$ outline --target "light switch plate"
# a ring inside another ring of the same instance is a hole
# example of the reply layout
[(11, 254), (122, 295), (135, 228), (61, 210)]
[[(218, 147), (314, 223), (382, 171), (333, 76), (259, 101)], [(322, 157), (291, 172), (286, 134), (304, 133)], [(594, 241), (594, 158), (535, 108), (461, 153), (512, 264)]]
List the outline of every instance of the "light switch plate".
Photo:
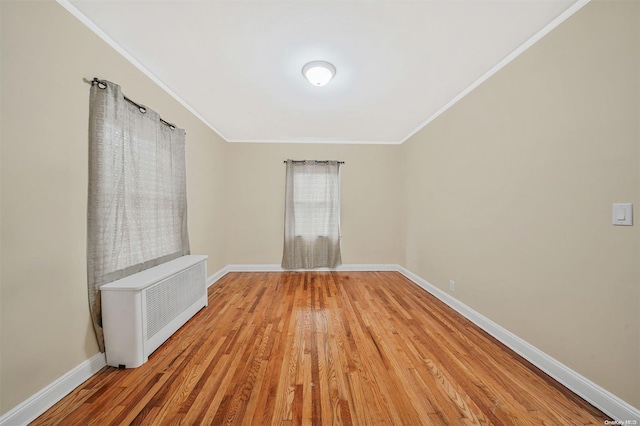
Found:
[(631, 226), (633, 223), (633, 214), (632, 203), (614, 203), (612, 206), (612, 224), (614, 225)]

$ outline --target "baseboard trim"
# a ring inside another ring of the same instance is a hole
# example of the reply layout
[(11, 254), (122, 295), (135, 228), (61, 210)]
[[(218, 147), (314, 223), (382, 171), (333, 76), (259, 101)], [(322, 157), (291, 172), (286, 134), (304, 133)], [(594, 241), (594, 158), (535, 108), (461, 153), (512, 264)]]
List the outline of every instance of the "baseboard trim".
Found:
[(403, 267), (398, 265), (397, 271), (471, 321), (492, 336), (539, 368), (551, 377), (588, 402), (614, 419), (621, 422), (634, 420), (639, 423), (627, 423), (631, 424), (640, 424), (640, 411), (605, 389), (576, 372), (560, 362), (499, 325), (435, 286)]
[(0, 417), (0, 426), (7, 426), (26, 425), (35, 419), (73, 390), (100, 370), (106, 366), (106, 359), (104, 353), (98, 353), (80, 364), (32, 396)]
[[(208, 287), (212, 285), (229, 272), (291, 272), (291, 270), (284, 269), (278, 264), (229, 264), (210, 276), (207, 280), (207, 285)], [(312, 271), (398, 271), (399, 265), (395, 264), (346, 264), (338, 266), (337, 268), (317, 268)], [(307, 270), (294, 270), (297, 271), (309, 271)]]
[(211, 286), (212, 285), (229, 272), (228, 268), (229, 267), (225, 266), (207, 278), (207, 288)]
[[(231, 264), (227, 266), (228, 272), (301, 272), (310, 271), (305, 269), (293, 270), (284, 269), (278, 264)], [(314, 271), (398, 271), (398, 264), (344, 264), (334, 268), (318, 268), (311, 270)]]

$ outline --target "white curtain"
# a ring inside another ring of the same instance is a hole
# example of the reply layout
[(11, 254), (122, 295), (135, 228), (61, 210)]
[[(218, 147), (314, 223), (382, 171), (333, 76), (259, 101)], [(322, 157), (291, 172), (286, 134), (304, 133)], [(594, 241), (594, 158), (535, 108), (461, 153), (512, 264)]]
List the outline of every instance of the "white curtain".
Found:
[(286, 165), (284, 244), (282, 267), (286, 269), (310, 269), (322, 267), (334, 268), (341, 264), (340, 241), (340, 164), (336, 161), (299, 161), (287, 160)]
[(163, 124), (157, 112), (136, 106), (126, 100), (118, 85), (106, 82), (93, 83), (90, 96), (88, 217), (87, 254), (89, 303), (93, 322), (100, 349), (104, 351), (99, 286), (190, 253), (187, 227), (186, 182), (185, 173), (185, 130)]

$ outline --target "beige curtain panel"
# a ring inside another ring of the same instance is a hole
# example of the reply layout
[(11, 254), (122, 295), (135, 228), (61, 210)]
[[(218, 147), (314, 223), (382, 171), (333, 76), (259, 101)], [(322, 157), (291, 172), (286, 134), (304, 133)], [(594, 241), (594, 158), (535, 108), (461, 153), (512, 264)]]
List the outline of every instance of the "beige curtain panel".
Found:
[(287, 160), (286, 165), (284, 244), (282, 267), (286, 269), (311, 269), (325, 267), (334, 268), (341, 264), (340, 239), (340, 163), (336, 161), (299, 161)]
[(88, 217), (87, 253), (89, 301), (93, 323), (100, 348), (104, 352), (101, 313), (100, 286), (189, 253), (187, 222), (185, 156), (185, 131), (162, 123), (159, 114), (149, 109), (140, 107), (125, 99), (119, 86), (110, 82), (93, 81), (90, 96)]

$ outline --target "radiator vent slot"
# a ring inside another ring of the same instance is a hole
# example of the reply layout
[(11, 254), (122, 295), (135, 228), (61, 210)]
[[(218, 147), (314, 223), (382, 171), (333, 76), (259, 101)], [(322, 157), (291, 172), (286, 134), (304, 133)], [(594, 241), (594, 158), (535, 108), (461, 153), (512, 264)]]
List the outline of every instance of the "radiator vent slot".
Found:
[(149, 339), (162, 329), (186, 309), (197, 301), (202, 296), (200, 287), (192, 285), (194, 282), (198, 282), (201, 276), (205, 276), (205, 263), (200, 263), (185, 270), (146, 290), (147, 326), (147, 339)]

